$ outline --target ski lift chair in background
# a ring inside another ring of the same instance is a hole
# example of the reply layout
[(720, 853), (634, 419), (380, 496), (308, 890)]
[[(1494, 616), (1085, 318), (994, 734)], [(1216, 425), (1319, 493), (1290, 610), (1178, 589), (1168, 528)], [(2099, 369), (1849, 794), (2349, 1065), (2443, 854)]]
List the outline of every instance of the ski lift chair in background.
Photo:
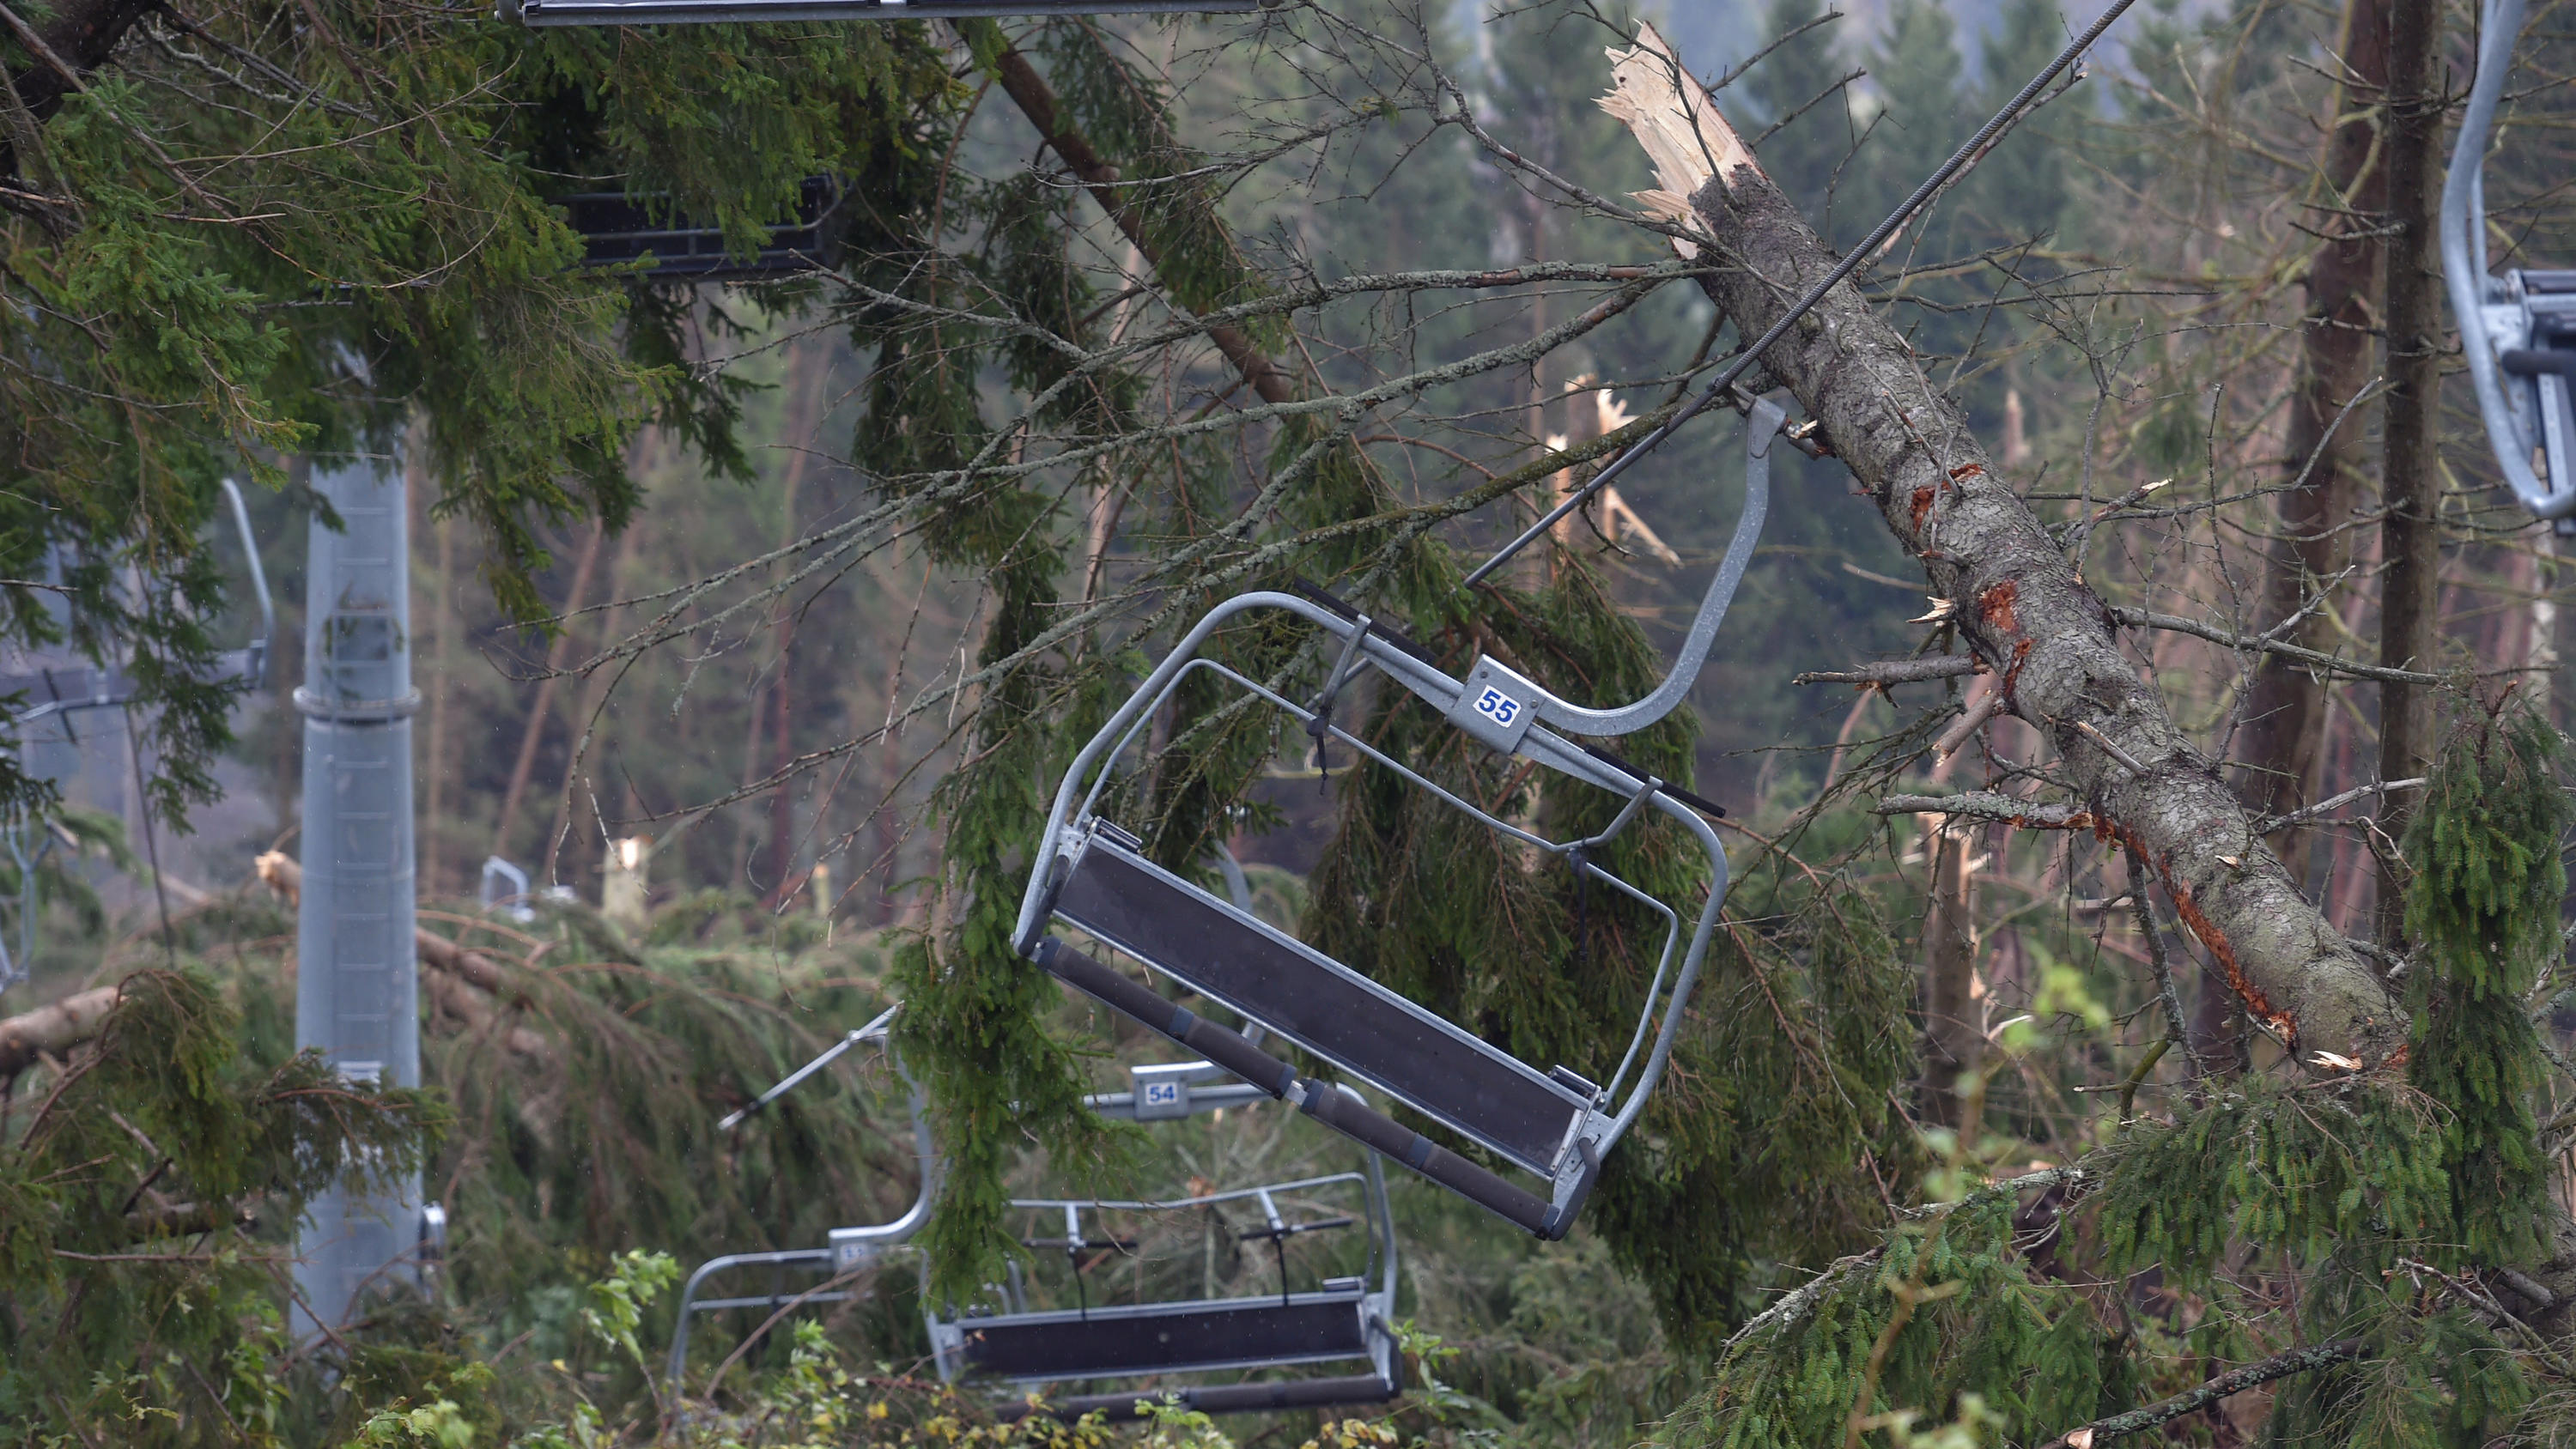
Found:
[[(841, 1290), (791, 1291), (784, 1278), (789, 1269), (822, 1274), (828, 1279), (847, 1276), (867, 1267), (888, 1249), (908, 1241), (927, 1223), (940, 1176), (940, 1163), (925, 1116), (922, 1092), (906, 1079), (920, 1184), (913, 1203), (900, 1215), (887, 1223), (830, 1230), (824, 1247), (730, 1254), (707, 1260), (688, 1277), (681, 1294), (668, 1366), (669, 1381), (675, 1398), (682, 1387), (693, 1315), (736, 1309), (764, 1309), (774, 1315), (785, 1309), (841, 1303), (859, 1295)], [(730, 1131), (853, 1048), (867, 1042), (883, 1043), (898, 1007), (890, 1007), (866, 1025), (850, 1033), (746, 1107), (720, 1120), (719, 1130)], [(762, 1267), (772, 1272), (769, 1292), (729, 1297), (699, 1297), (711, 1278)]]
[[(910, 1107), (921, 1185), (912, 1206), (888, 1224), (832, 1230), (824, 1247), (723, 1255), (705, 1262), (689, 1276), (681, 1296), (668, 1370), (674, 1396), (681, 1390), (693, 1314), (731, 1309), (826, 1305), (849, 1300), (844, 1291), (788, 1293), (783, 1276), (789, 1268), (840, 1276), (868, 1265), (886, 1249), (910, 1240), (927, 1221), (936, 1190), (940, 1161), (925, 1119), (922, 1093), (912, 1086)], [(1198, 1062), (1132, 1066), (1130, 1092), (1087, 1095), (1085, 1105), (1107, 1116), (1136, 1121), (1163, 1120), (1268, 1098), (1266, 1094), (1244, 1085), (1198, 1085), (1225, 1074), (1210, 1063)], [(886, 1040), (899, 1003), (829, 1047), (717, 1125), (728, 1133), (860, 1044)], [(712, 1277), (755, 1267), (772, 1269), (772, 1291), (762, 1295), (699, 1299), (700, 1288)], [(484, 906), (492, 906), (494, 877), (507, 878), (524, 897), (528, 883), (524, 870), (494, 855), (485, 864)], [(1220, 848), (1220, 863), (1238, 907), (1248, 913), (1254, 908), (1249, 883), (1234, 857)]]
[[(1726, 856), (1704, 816), (1721, 809), (1575, 736), (1616, 737), (1653, 725), (1688, 695), (1751, 556), (1768, 508), (1770, 445), (1784, 417), (1776, 403), (1759, 400), (1748, 423), (1745, 509), (1671, 671), (1642, 701), (1599, 711), (1562, 701), (1490, 656), (1478, 658), (1463, 680), (1446, 675), (1427, 653), (1357, 609), (1318, 591), (1243, 594), (1211, 609), (1080, 752), (1056, 793), (1015, 930), (1019, 950), (1045, 970), (1261, 1089), (1544, 1239), (1561, 1239), (1579, 1213), (1607, 1153), (1634, 1122), (1660, 1078), (1718, 918), (1728, 881)], [(1144, 858), (1139, 837), (1095, 812), (1118, 763), (1187, 674), (1203, 669), (1299, 721), (1321, 751), (1334, 740), (1507, 837), (1549, 854), (1663, 917), (1666, 937), (1628, 1051), (1602, 1085), (1561, 1064), (1542, 1073), (1440, 1016)], [(1334, 723), (1336, 699), (1370, 667), (1419, 697), (1478, 742), (1616, 795), (1626, 803), (1603, 833), (1586, 839), (1553, 841), (1484, 811)], [(1215, 1024), (1047, 933), (1055, 921), (1092, 936), (1462, 1135), (1549, 1185), (1544, 1197), (1438, 1145), (1349, 1096), (1305, 1078), (1240, 1032)], [(1320, 693), (1302, 705), (1199, 653), (1219, 626), (1254, 611), (1288, 611), (1318, 626), (1341, 646)], [(1670, 817), (1699, 843), (1712, 875), (1689, 930), (1674, 907), (1600, 867), (1595, 853), (1648, 808)]]
[[(94, 709), (125, 708), (140, 695), (140, 681), (124, 666), (84, 662), (0, 672), (0, 697), (21, 701), (9, 711), (9, 723), (22, 739), (25, 727), (45, 719)], [(247, 693), (264, 685), (275, 632), (274, 603), (242, 496), (232, 478), (220, 482), (244, 556), (260, 619), (259, 631), (241, 647), (218, 654), (205, 680)], [(18, 873), (17, 942), (14, 951), (0, 935), (0, 991), (25, 978), (33, 950), (33, 931), (40, 904), (36, 878), (39, 868), (58, 842), (69, 843), (67, 835), (53, 822), (22, 821), (0, 828), (0, 849), (6, 849)]]
[(2526, 0), (2485, 0), (2480, 53), (2440, 202), (2438, 220), (2445, 279), (2476, 396), (2500, 470), (2519, 502), (2536, 517), (2551, 520), (2559, 536), (2576, 536), (2576, 270), (2513, 269), (2498, 277), (2489, 271), (2482, 169), (2526, 10)]
[[(1157, 1202), (1043, 1199), (1015, 1200), (1011, 1205), (1061, 1229), (1061, 1237), (1026, 1237), (1025, 1246), (1065, 1252), (1076, 1300), (1075, 1308), (1033, 1309), (1017, 1262), (984, 1311), (927, 1316), (937, 1366), (944, 1379), (988, 1379), (1023, 1385), (1124, 1380), (1341, 1362), (1362, 1362), (1365, 1372), (1331, 1377), (1127, 1389), (1002, 1408), (1005, 1418), (1041, 1412), (1069, 1421), (1096, 1411), (1113, 1420), (1137, 1419), (1139, 1400), (1164, 1399), (1207, 1414), (1382, 1403), (1402, 1392), (1401, 1352), (1392, 1324), (1397, 1275), (1395, 1240), (1380, 1157), (1371, 1151), (1362, 1170)], [(1268, 1241), (1278, 1266), (1277, 1293), (1122, 1304), (1091, 1302), (1082, 1259), (1095, 1250), (1132, 1255), (1138, 1246), (1103, 1226), (1087, 1237), (1084, 1218), (1114, 1213), (1159, 1215), (1203, 1211), (1234, 1203), (1257, 1203), (1263, 1224), (1235, 1233), (1240, 1242)], [(1367, 1233), (1367, 1264), (1359, 1274), (1323, 1278), (1301, 1292), (1295, 1287), (1286, 1245), (1306, 1235), (1357, 1227)], [(1304, 1217), (1299, 1201), (1328, 1191), (1359, 1193), (1358, 1211)], [(1328, 1089), (1357, 1100), (1350, 1087)]]

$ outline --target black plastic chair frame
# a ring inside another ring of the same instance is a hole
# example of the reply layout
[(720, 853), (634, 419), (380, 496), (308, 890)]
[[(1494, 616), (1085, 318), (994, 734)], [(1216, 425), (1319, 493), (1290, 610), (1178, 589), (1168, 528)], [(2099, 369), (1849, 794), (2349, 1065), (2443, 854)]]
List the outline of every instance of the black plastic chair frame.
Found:
[(501, 18), (515, 16), (530, 26), (684, 24), (694, 23), (1040, 17), (1116, 13), (1233, 13), (1261, 9), (1264, 0), (517, 0), (502, 0)]
[[(1768, 509), (1770, 445), (1784, 418), (1777, 404), (1758, 400), (1747, 426), (1746, 506), (1672, 670), (1642, 701), (1598, 710), (1564, 702), (1488, 655), (1458, 680), (1415, 647), (1330, 596), (1256, 592), (1225, 601), (1205, 615), (1082, 749), (1058, 786), (1014, 932), (1020, 951), (1045, 970), (1282, 1100), (1544, 1239), (1561, 1239), (1579, 1213), (1606, 1155), (1635, 1121), (1662, 1074), (1729, 885), (1725, 852), (1702, 814), (1718, 809), (1571, 735), (1625, 735), (1659, 720), (1687, 696), (1747, 567)], [(1598, 1087), (1563, 1065), (1542, 1074), (1376, 982), (1141, 857), (1136, 837), (1096, 814), (1099, 800), (1147, 723), (1193, 670), (1207, 670), (1294, 719), (1319, 746), (1334, 740), (1510, 839), (1556, 857), (1662, 916), (1667, 935), (1628, 1050), (1606, 1084)], [(1492, 815), (1332, 722), (1333, 701), (1366, 669), (1378, 670), (1483, 744), (1620, 796), (1626, 805), (1597, 836), (1557, 842)], [(1046, 933), (1057, 920), (1084, 932), (1432, 1118), (1548, 1183), (1541, 1197), (1297, 1072), (1241, 1034), (1204, 1019)], [(1318, 626), (1342, 645), (1317, 700), (1304, 706), (1199, 653), (1218, 628), (1241, 614), (1284, 610)], [(1701, 845), (1711, 882), (1684, 945), (1679, 912), (1590, 858), (1648, 807), (1675, 821)]]
[(2445, 281), (2479, 406), (2500, 471), (2519, 502), (2536, 517), (2551, 520), (2560, 536), (2576, 536), (2576, 271), (2516, 269), (2497, 277), (2489, 271), (2482, 171), (2516, 44), (2523, 30), (2526, 0), (2486, 0), (2477, 67), (2454, 148), (2437, 215)]
[(579, 193), (558, 198), (572, 227), (584, 240), (586, 265), (602, 266), (634, 263), (649, 255), (653, 263), (640, 274), (655, 280), (720, 281), (772, 280), (829, 270), (838, 264), (845, 224), (841, 209), (848, 196), (846, 185), (836, 176), (813, 176), (802, 181), (794, 220), (770, 227), (765, 245), (749, 259), (728, 252), (722, 229), (692, 217), (656, 214), (654, 199), (617, 192)]
[[(935, 1362), (944, 1380), (979, 1378), (1026, 1384), (1221, 1372), (1365, 1359), (1371, 1371), (1364, 1375), (1290, 1381), (1166, 1387), (1070, 1397), (1041, 1405), (1037, 1411), (1071, 1420), (1094, 1410), (1114, 1419), (1137, 1418), (1139, 1400), (1169, 1399), (1211, 1413), (1305, 1406), (1387, 1402), (1402, 1392), (1401, 1354), (1392, 1325), (1398, 1272), (1397, 1251), (1382, 1165), (1373, 1153), (1362, 1170), (1164, 1201), (1020, 1199), (1012, 1208), (1064, 1215), (1067, 1257), (1110, 1243), (1086, 1241), (1079, 1226), (1082, 1214), (1107, 1211), (1176, 1212), (1233, 1202), (1258, 1201), (1268, 1227), (1242, 1236), (1280, 1241), (1299, 1232), (1352, 1224), (1352, 1218), (1290, 1224), (1278, 1211), (1277, 1197), (1347, 1184), (1359, 1186), (1366, 1202), (1359, 1220), (1369, 1235), (1370, 1266), (1357, 1277), (1327, 1280), (1320, 1288), (1301, 1292), (1288, 1288), (1284, 1252), (1279, 1294), (1028, 1311), (1017, 1281), (996, 1287), (1003, 1311), (980, 1314), (927, 1314)], [(1023, 1404), (1004, 1410), (1013, 1419), (1032, 1411)]]

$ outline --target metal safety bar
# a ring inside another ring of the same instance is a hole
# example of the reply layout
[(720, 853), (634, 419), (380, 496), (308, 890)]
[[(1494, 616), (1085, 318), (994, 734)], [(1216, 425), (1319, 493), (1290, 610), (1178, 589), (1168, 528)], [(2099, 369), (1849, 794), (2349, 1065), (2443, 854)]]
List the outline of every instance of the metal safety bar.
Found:
[(2500, 277), (2489, 272), (2482, 169), (2525, 16), (2526, 0), (2486, 0), (2478, 59), (2440, 201), (2437, 218), (2445, 281), (2479, 407), (2500, 471), (2517, 500), (2534, 516), (2551, 521), (2560, 536), (2576, 536), (2576, 345), (2576, 271), (2510, 270)]

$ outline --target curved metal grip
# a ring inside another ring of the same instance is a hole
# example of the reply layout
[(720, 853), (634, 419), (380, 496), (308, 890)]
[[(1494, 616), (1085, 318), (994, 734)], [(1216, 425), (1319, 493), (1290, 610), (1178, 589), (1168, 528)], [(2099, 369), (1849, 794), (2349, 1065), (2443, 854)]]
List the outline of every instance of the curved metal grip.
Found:
[(2482, 205), (2479, 196), (2484, 157), (2525, 17), (2526, 0), (2488, 0), (2475, 78), (2466, 103), (2440, 201), (2437, 220), (2445, 283), (2480, 409), (2500, 471), (2521, 504), (2536, 517), (2556, 520), (2576, 516), (2576, 489), (2556, 491), (2530, 465), (2537, 440), (2514, 407), (2500, 365), (2499, 351), (2527, 344), (2528, 338), (2506, 339), (2501, 348), (2489, 325), (2490, 291), (2502, 289), (2484, 266)]

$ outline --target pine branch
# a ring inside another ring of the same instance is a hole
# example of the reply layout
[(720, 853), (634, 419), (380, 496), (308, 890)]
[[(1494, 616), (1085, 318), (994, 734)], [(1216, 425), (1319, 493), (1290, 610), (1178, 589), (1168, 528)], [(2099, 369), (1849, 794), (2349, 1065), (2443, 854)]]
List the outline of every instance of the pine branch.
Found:
[(2357, 1338), (2332, 1343), (2290, 1350), (2219, 1376), (2180, 1395), (2078, 1428), (2049, 1443), (2042, 1449), (2092, 1449), (2097, 1444), (2148, 1430), (2223, 1399), (2291, 1375), (2332, 1367), (2361, 1358), (2365, 1345)]
[(1794, 685), (1823, 684), (1848, 684), (1861, 687), (1885, 689), (1893, 685), (1951, 678), (1987, 672), (1987, 666), (1970, 655), (1938, 655), (1929, 657), (1866, 662), (1848, 671), (1815, 671), (1798, 674), (1791, 679)]
[[(1074, 173), (1150, 267), (1162, 268), (1164, 257), (1133, 197), (1120, 193), (1121, 176), (1063, 116), (1055, 93), (1017, 47), (1003, 51), (996, 64), (1002, 88), (1046, 142)], [(1254, 345), (1247, 333), (1227, 322), (1207, 325), (1207, 334), (1228, 362), (1267, 404), (1289, 402), (1296, 390), (1285, 371)]]
[(2146, 628), (2187, 634), (2231, 649), (2258, 651), (2307, 664), (2311, 667), (2356, 678), (2403, 684), (2438, 684), (2437, 675), (2359, 663), (2277, 640), (2241, 635), (2194, 619), (2117, 605), (2107, 610), (2114, 620), (2125, 627)]
[(1886, 796), (1872, 809), (1876, 815), (1933, 814), (1974, 819), (2025, 829), (2088, 830), (2096, 825), (2092, 813), (2070, 804), (2029, 802), (1991, 791), (1972, 791), (1944, 796), (1905, 794)]

